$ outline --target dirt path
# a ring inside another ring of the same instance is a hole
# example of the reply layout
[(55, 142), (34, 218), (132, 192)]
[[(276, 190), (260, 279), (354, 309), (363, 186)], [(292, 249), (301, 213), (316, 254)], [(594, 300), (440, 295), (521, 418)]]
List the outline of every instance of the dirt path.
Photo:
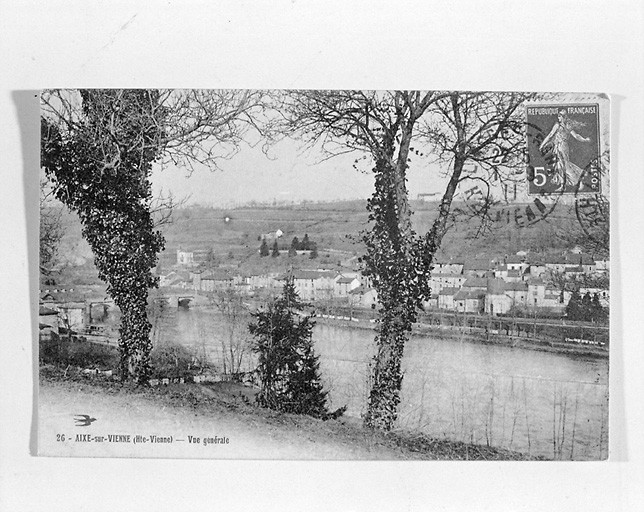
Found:
[[(227, 458), (240, 459), (393, 459), (416, 457), (409, 453), (371, 441), (363, 434), (356, 435), (360, 430), (337, 421), (324, 422), (310, 418), (281, 415), (262, 410), (257, 415), (257, 409), (238, 400), (221, 400), (218, 393), (204, 386), (183, 386), (175, 392), (169, 388), (152, 393), (130, 393), (116, 387), (103, 388), (81, 382), (44, 380), (40, 385), (39, 406), (39, 454), (54, 456), (131, 457)], [(96, 419), (87, 426), (77, 426), (77, 415), (87, 415)], [(190, 402), (201, 397), (211, 397), (209, 403), (196, 406)], [(152, 436), (156, 436), (170, 442), (152, 442)]]

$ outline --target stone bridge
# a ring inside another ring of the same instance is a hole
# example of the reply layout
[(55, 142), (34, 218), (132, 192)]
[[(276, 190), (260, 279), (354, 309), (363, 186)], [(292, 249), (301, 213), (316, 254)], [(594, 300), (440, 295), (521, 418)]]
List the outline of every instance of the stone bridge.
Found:
[(153, 297), (153, 301), (156, 303), (164, 303), (171, 307), (188, 307), (191, 302), (194, 301), (194, 295), (180, 294), (166, 294)]

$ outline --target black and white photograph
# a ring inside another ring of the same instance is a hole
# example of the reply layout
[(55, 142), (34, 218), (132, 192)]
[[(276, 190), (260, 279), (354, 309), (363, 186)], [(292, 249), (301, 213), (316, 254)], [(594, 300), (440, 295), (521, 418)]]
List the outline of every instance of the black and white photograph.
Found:
[(289, 0), (225, 2), (0, 1), (0, 142), (2, 251), (0, 257), (0, 510), (184, 511), (207, 510), (347, 511), (632, 511), (644, 503), (644, 387), (641, 294), (644, 285), (642, 261), (644, 98), (644, 5), (637, 1), (473, 1)]
[[(38, 453), (42, 455), (280, 459), (471, 460), (605, 460), (609, 455), (610, 167), (609, 101), (605, 94), (444, 91), (263, 90), (44, 90), (41, 95), (41, 160)], [(571, 139), (587, 144), (584, 152), (569, 148)]]

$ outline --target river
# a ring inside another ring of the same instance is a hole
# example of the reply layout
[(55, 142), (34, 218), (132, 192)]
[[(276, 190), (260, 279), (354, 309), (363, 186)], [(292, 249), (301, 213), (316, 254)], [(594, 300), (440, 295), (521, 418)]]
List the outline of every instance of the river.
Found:
[[(406, 346), (403, 364), (404, 375), (397, 427), (421, 431), (435, 437), (494, 446), (562, 460), (594, 460), (606, 458), (608, 454), (608, 363), (606, 359), (584, 358), (496, 345), (490, 345), (459, 339), (456, 332), (453, 339), (435, 339), (430, 336), (413, 336)], [(374, 331), (319, 321), (314, 330), (315, 351), (320, 357), (321, 372), (331, 409), (347, 405), (347, 414), (358, 418), (364, 413), (369, 386), (369, 362), (374, 352)], [(209, 308), (197, 307), (189, 309), (167, 309), (154, 318), (153, 338), (155, 343), (178, 342), (206, 355), (211, 362), (220, 366), (222, 361), (221, 341), (226, 329), (224, 319)], [(251, 356), (245, 358), (242, 370), (251, 369)], [(238, 333), (245, 335), (243, 328)]]

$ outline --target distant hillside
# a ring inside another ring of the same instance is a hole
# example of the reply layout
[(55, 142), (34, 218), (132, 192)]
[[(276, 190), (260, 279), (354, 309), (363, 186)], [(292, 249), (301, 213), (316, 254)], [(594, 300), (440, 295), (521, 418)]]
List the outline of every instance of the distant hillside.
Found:
[[(571, 249), (570, 242), (561, 236), (564, 231), (574, 229), (578, 226), (574, 211), (569, 205), (559, 204), (546, 218), (532, 223), (528, 223), (525, 214), (526, 207), (530, 206), (533, 213), (538, 211), (531, 203), (515, 203), (508, 206), (495, 208), (489, 216), (496, 221), (488, 224), (487, 229), (481, 230), (481, 220), (477, 218), (467, 219), (462, 216), (452, 225), (444, 238), (439, 254), (444, 257), (452, 257), (464, 260), (476, 257), (488, 257), (507, 254), (515, 254), (519, 251), (527, 251), (539, 254), (557, 253)], [(435, 218), (437, 207), (430, 212), (418, 212), (416, 216), (420, 221), (415, 224), (419, 232), (425, 233)], [(519, 221), (524, 226), (518, 227), (515, 212), (520, 216)], [(464, 207), (456, 203), (455, 208)]]
[[(335, 203), (312, 203), (295, 205), (259, 206), (228, 209), (193, 207), (179, 209), (174, 212), (172, 224), (164, 225), (161, 229), (166, 240), (166, 249), (160, 258), (161, 267), (166, 267), (176, 263), (176, 248), (198, 252), (202, 257), (209, 252), (218, 262), (232, 265), (245, 263), (252, 268), (274, 267), (279, 268), (295, 262), (276, 261), (272, 258), (258, 258), (259, 236), (279, 230), (283, 232), (281, 242), (288, 246), (295, 235), (301, 240), (306, 233), (317, 245), (322, 254), (316, 261), (307, 262), (304, 255), (296, 259), (301, 265), (326, 266), (351, 256), (363, 254), (364, 249), (359, 240), (361, 231), (367, 228), (366, 201), (344, 201)], [(512, 254), (524, 250), (540, 253), (560, 251), (571, 248), (557, 236), (560, 226), (575, 225), (575, 217), (569, 206), (561, 205), (545, 220), (522, 228), (517, 228), (513, 216), (507, 217), (507, 210), (524, 209), (526, 205), (515, 204), (506, 209), (502, 221), (493, 223), (483, 236), (476, 236), (480, 220), (457, 218), (444, 239), (438, 257), (464, 259)], [(86, 242), (82, 240), (80, 226), (76, 215), (66, 211), (63, 216), (65, 231), (61, 256), (72, 265), (84, 264), (91, 266), (93, 258)], [(424, 234), (429, 230), (439, 208), (436, 202), (412, 201), (413, 227), (417, 233)]]
[(216, 209), (183, 209), (175, 212), (173, 224), (163, 227), (163, 233), (166, 238), (166, 249), (175, 250), (180, 245), (187, 250), (207, 250), (211, 248), (222, 254), (259, 248), (260, 243), (259, 238), (262, 234), (274, 232), (279, 229), (283, 232), (282, 240), (288, 243), (296, 236), (301, 240), (306, 234), (321, 247), (336, 249), (350, 252), (356, 250), (352, 241), (347, 235), (355, 235), (366, 227), (367, 214), (364, 203), (361, 208), (336, 209), (332, 206), (315, 205), (311, 208), (289, 208), (281, 207), (247, 208), (230, 210)]
[[(367, 226), (366, 202), (362, 201), (287, 206), (243, 208), (231, 210), (198, 208), (176, 211), (174, 223), (164, 228), (167, 252), (173, 252), (179, 245), (188, 250), (212, 250), (219, 255), (247, 255), (256, 252), (260, 244), (258, 237), (262, 234), (280, 230), (284, 233), (282, 240), (288, 244), (295, 235), (300, 239), (306, 234), (322, 248), (361, 254), (363, 250), (359, 235)], [(569, 206), (561, 205), (545, 220), (521, 228), (517, 227), (514, 216), (514, 208), (520, 208), (522, 212), (528, 204), (513, 204), (504, 211), (503, 220), (492, 224), (483, 234), (479, 233), (480, 220), (460, 218), (451, 227), (443, 242), (441, 252), (444, 257), (465, 258), (503, 254), (513, 254), (521, 250), (536, 252), (562, 251), (569, 248), (566, 243), (557, 238), (558, 226), (569, 225), (576, 220)], [(417, 233), (424, 234), (429, 230), (437, 214), (438, 204), (433, 202), (412, 201), (413, 215), (413, 226)], [(511, 213), (508, 223), (507, 211)]]

